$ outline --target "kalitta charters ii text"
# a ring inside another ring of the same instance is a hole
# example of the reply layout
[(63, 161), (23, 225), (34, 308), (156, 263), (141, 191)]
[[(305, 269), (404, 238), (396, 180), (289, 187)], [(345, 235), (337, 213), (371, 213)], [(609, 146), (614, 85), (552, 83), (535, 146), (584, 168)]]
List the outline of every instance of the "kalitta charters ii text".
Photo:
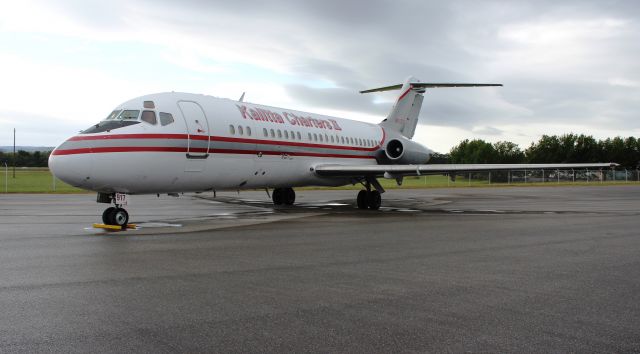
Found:
[(298, 116), (290, 112), (284, 112), (281, 114), (262, 108), (250, 108), (244, 105), (236, 105), (244, 119), (272, 122), (282, 124), (286, 124), (309, 127), (313, 127), (330, 130), (343, 130), (334, 119), (319, 119), (308, 116), (306, 117)]

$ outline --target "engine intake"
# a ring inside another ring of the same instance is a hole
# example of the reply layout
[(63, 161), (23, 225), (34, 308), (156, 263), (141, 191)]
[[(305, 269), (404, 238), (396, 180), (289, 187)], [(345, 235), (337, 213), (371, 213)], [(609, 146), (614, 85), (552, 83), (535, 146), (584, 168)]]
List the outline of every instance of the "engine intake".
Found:
[(404, 155), (404, 147), (401, 141), (397, 140), (398, 139), (393, 139), (388, 142), (387, 146), (385, 151), (388, 158), (393, 161), (398, 160)]

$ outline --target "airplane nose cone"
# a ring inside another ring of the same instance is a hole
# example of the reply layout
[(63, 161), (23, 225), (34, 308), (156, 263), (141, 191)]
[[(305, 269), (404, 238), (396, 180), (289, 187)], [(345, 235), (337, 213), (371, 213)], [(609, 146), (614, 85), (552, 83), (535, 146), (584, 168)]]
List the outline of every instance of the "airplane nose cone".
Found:
[(92, 184), (91, 175), (93, 164), (92, 158), (90, 153), (78, 153), (72, 149), (67, 149), (68, 141), (53, 150), (48, 161), (49, 168), (53, 175), (59, 179), (75, 187), (86, 189), (91, 189)]

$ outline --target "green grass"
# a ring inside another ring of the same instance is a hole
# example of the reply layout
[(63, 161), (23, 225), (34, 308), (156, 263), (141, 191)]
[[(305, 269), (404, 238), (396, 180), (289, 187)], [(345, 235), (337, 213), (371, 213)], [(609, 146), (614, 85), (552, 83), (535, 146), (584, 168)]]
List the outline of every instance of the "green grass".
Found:
[(0, 173), (0, 193), (5, 193), (5, 177), (6, 175), (7, 189), (8, 193), (88, 193), (87, 191), (73, 187), (65, 183), (58, 179), (55, 180), (55, 190), (53, 176), (47, 168), (16, 168), (15, 177), (13, 179), (13, 173), (11, 168), (8, 169), (8, 177), (3, 167)]
[[(563, 181), (559, 183), (555, 181), (528, 183), (519, 182), (510, 184), (502, 183), (490, 183), (486, 180), (480, 180), (463, 178), (459, 176), (456, 182), (451, 182), (447, 176), (437, 175), (416, 177), (405, 177), (402, 186), (397, 186), (396, 181), (388, 179), (378, 179), (385, 189), (447, 188), (489, 187), (548, 186), (582, 186), (639, 184), (636, 180), (630, 179), (627, 183), (623, 180), (601, 182), (596, 180), (588, 182), (583, 180), (574, 182), (570, 181)], [(81, 189), (73, 187), (56, 178), (54, 191), (53, 177), (47, 168), (17, 168), (14, 180), (11, 168), (8, 172), (8, 193), (91, 193)], [(295, 188), (300, 190), (331, 189), (356, 190), (363, 188), (359, 184), (339, 187), (315, 187)], [(0, 193), (5, 193), (5, 169), (0, 169)]]

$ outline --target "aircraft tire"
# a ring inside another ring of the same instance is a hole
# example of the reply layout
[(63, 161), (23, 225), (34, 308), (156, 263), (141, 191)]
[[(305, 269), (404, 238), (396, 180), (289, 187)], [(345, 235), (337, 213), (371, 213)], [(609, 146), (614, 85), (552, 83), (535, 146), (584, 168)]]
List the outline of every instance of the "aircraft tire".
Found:
[(283, 189), (284, 199), (283, 201), (285, 205), (293, 205), (295, 202), (296, 194), (295, 196), (295, 191), (291, 188), (285, 188), (286, 189)]
[(274, 205), (282, 205), (284, 201), (284, 190), (280, 188), (275, 188), (272, 193), (272, 198)]
[(102, 220), (104, 224), (109, 225), (114, 225), (115, 220), (114, 222), (113, 216), (114, 212), (117, 209), (114, 207), (110, 207), (106, 209), (105, 209), (102, 215)]
[(120, 227), (128, 225), (129, 217), (128, 213), (125, 209), (121, 208), (117, 208), (113, 211), (112, 215), (113, 219), (113, 225), (122, 226)]
[(360, 190), (357, 195), (357, 207), (360, 209), (367, 209), (368, 205), (367, 204), (367, 191), (365, 190)]
[(379, 191), (375, 190), (374, 190), (369, 193), (368, 192), (367, 204), (369, 208), (373, 210), (377, 210), (380, 208), (381, 204), (381, 195)]

